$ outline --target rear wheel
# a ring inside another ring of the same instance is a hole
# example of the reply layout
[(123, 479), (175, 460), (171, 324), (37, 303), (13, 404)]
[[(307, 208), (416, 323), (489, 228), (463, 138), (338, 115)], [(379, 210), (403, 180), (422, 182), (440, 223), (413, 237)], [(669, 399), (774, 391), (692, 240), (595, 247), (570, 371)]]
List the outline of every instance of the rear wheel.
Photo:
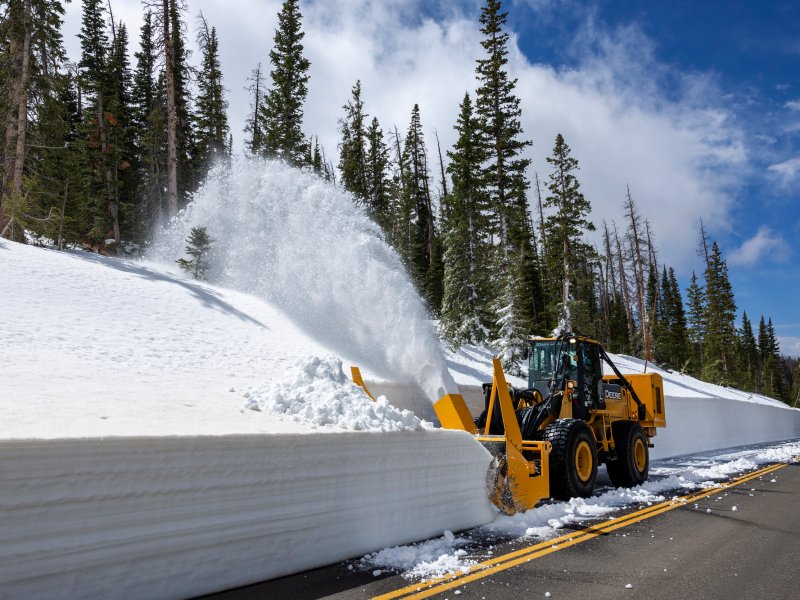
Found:
[(558, 419), (545, 429), (544, 439), (552, 444), (549, 461), (551, 497), (564, 501), (573, 497), (589, 497), (593, 490), (597, 472), (597, 454), (594, 436), (586, 423), (577, 419)]
[(647, 479), (649, 470), (649, 455), (648, 442), (640, 424), (632, 421), (620, 421), (612, 425), (614, 441), (617, 455), (617, 459), (607, 463), (608, 474), (613, 484), (617, 487), (632, 487), (643, 484)]

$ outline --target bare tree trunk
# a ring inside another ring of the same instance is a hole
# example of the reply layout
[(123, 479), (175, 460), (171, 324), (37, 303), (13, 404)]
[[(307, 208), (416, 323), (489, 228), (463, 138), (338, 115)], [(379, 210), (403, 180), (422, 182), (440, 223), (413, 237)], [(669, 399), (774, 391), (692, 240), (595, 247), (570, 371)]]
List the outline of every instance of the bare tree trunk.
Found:
[(644, 272), (644, 264), (641, 253), (641, 247), (642, 239), (639, 233), (640, 223), (640, 218), (636, 212), (634, 201), (633, 202), (628, 186), (627, 193), (627, 197), (625, 206), (629, 220), (631, 243), (631, 247), (633, 252), (639, 312), (640, 318), (645, 357), (646, 360), (652, 360), (652, 352), (649, 327), (648, 311), (646, 306)]
[(535, 172), (535, 181), (538, 205), (539, 221), (538, 228), (540, 232), (541, 247), (540, 256), (544, 256), (546, 249), (546, 238), (543, 213), (543, 205), (540, 185), (540, 181), (538, 176), (538, 172)]
[(446, 198), (448, 195), (447, 183), (444, 165), (443, 164), (443, 158), (440, 145), (440, 141), (438, 135), (438, 131), (435, 129), (433, 130), (436, 140), (439, 162), (440, 172), (442, 184), (442, 198)]
[(633, 341), (635, 336), (634, 331), (634, 323), (632, 311), (632, 307), (628, 287), (627, 278), (624, 265), (624, 261), (622, 249), (618, 234), (618, 231), (615, 223), (612, 223), (615, 236), (615, 242), (617, 249), (617, 256), (619, 271), (620, 289), (623, 300), (628, 326), (629, 343)]
[(26, 2), (25, 27), (21, 71), (16, 102), (17, 111), (16, 136), (16, 143), (12, 187), (12, 193), (18, 195), (22, 194), (22, 182), (24, 170), (26, 133), (27, 129), (28, 85), (30, 79), (31, 39), (30, 25), (28, 19), (30, 8)]
[(698, 247), (698, 251), (702, 251), (707, 269), (710, 269), (710, 264), (707, 241), (708, 241), (708, 236), (703, 223), (702, 219), (700, 219), (700, 234), (701, 238), (700, 243)]
[(170, 26), (170, 11), (172, 0), (163, 0), (163, 29), (165, 60), (167, 104), (167, 146), (168, 153), (167, 176), (168, 208), (168, 218), (174, 217), (178, 210), (177, 169), (177, 112), (175, 94), (174, 69), (174, 60)]

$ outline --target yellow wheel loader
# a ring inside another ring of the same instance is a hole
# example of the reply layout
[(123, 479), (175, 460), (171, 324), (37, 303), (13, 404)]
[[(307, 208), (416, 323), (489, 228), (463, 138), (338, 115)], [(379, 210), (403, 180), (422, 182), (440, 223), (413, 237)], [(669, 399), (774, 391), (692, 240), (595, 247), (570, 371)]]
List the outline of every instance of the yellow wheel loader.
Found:
[[(566, 499), (591, 496), (599, 464), (604, 463), (615, 486), (632, 487), (648, 479), (649, 449), (658, 427), (666, 427), (662, 378), (657, 373), (622, 375), (597, 340), (566, 333), (556, 338), (531, 338), (528, 355), (529, 367), (527, 389), (517, 389), (508, 385), (499, 360), (494, 358), (494, 376), (492, 384), (484, 384), (485, 410), (474, 420), (461, 394), (445, 395), (433, 406), (443, 428), (467, 430), (493, 454), (494, 460), (488, 476), (489, 498), (498, 508), (510, 514), (530, 509), (544, 498)], [(611, 373), (603, 375), (603, 362), (610, 367)]]

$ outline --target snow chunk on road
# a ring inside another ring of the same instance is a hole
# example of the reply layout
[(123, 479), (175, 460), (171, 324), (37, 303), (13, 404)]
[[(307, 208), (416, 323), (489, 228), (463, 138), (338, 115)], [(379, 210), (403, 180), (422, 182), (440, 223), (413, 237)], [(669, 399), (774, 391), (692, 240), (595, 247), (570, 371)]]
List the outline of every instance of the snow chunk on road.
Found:
[(443, 537), (429, 540), (418, 544), (392, 547), (367, 555), (360, 559), (361, 566), (368, 570), (378, 567), (384, 571), (401, 572), (403, 577), (407, 579), (427, 579), (441, 577), (459, 571), (467, 572), (478, 562), (468, 557), (468, 552), (462, 547), (469, 543), (468, 539), (456, 536), (450, 531), (445, 531)]
[(322, 427), (361, 431), (415, 431), (434, 428), (432, 424), (416, 417), (411, 411), (399, 409), (389, 404), (386, 398), (382, 396), (373, 401), (362, 388), (352, 382), (343, 372), (341, 360), (331, 355), (323, 358), (313, 357), (298, 361), (281, 379), (264, 384), (255, 390), (246, 391), (246, 406), (252, 410), (274, 412), (292, 416), (296, 419)]

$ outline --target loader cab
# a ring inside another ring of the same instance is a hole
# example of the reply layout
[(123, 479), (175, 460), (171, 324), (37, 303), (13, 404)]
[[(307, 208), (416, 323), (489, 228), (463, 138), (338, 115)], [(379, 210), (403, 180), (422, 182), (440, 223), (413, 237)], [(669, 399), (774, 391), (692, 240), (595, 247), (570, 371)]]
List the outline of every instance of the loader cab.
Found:
[(587, 418), (590, 409), (603, 407), (602, 367), (599, 343), (590, 340), (568, 335), (553, 339), (535, 338), (530, 341), (528, 388), (538, 390), (545, 399), (552, 393), (565, 390), (569, 387), (573, 388), (574, 413), (577, 418)]

